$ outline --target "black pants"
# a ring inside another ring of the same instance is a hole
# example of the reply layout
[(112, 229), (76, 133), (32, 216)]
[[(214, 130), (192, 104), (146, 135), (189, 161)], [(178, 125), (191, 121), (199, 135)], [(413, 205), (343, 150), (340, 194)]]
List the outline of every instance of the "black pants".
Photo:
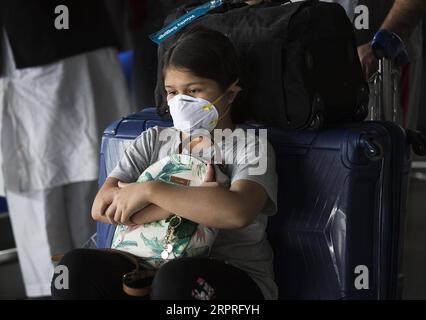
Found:
[[(256, 299), (260, 300), (264, 298), (258, 286), (245, 272), (224, 262), (207, 258), (184, 258), (171, 261), (163, 265), (157, 272), (153, 281), (150, 299), (157, 300), (224, 299), (242, 299), (247, 300)], [(129, 296), (122, 291), (122, 276), (134, 269), (133, 264), (120, 254), (94, 249), (76, 249), (66, 254), (58, 265), (68, 267), (68, 288), (59, 289), (55, 288), (55, 279), (61, 275), (58, 271), (52, 279), (52, 295), (54, 299), (144, 299)]]

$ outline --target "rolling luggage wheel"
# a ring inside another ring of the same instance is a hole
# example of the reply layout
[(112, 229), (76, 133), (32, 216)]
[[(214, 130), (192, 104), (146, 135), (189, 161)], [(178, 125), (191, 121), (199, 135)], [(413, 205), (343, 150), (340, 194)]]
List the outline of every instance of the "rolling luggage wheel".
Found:
[(408, 130), (406, 130), (407, 137), (409, 141), (409, 142), (412, 146), (414, 153), (419, 156), (426, 156), (426, 135), (418, 131)]
[(422, 156), (426, 156), (426, 147), (424, 143), (424, 142), (420, 144), (413, 144), (413, 150), (416, 155)]

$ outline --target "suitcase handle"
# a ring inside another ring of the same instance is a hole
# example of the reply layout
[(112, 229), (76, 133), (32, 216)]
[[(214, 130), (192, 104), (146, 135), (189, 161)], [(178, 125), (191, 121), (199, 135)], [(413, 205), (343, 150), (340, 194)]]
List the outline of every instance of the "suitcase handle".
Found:
[(396, 34), (390, 31), (384, 29), (380, 29), (375, 35), (372, 41), (371, 45), (373, 53), (378, 60), (386, 59), (392, 62), (395, 66), (399, 67), (404, 65), (409, 62), (408, 55), (405, 45), (402, 39)]

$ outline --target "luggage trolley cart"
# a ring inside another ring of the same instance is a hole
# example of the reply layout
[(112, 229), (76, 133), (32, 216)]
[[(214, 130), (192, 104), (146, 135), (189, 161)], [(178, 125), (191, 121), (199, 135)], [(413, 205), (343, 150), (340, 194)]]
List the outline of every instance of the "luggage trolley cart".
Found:
[[(401, 103), (400, 87), (401, 71), (402, 67), (409, 62), (408, 54), (404, 43), (400, 37), (394, 33), (387, 30), (379, 30), (375, 35), (371, 44), (373, 53), (379, 62), (379, 68), (369, 81), (372, 97), (369, 104), (369, 111), (368, 120), (391, 121), (403, 127), (403, 115)], [(426, 138), (425, 134), (418, 131), (410, 130), (406, 130), (407, 137), (412, 146), (414, 153), (420, 156), (426, 156)]]
[(401, 76), (401, 68), (408, 63), (408, 55), (403, 41), (395, 34), (386, 30), (380, 30), (374, 37), (371, 45), (374, 54), (379, 62), (379, 66), (378, 70), (369, 81), (372, 88), (373, 99), (371, 99), (369, 109), (369, 120), (392, 121), (402, 126), (403, 122), (402, 109), (400, 101), (400, 91), (399, 84)]

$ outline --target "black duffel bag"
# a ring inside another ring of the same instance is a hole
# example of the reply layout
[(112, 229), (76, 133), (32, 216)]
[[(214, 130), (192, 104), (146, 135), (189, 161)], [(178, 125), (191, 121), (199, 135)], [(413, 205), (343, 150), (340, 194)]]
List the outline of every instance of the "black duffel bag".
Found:
[[(232, 115), (235, 122), (250, 121), (267, 125), (294, 129), (319, 128), (326, 124), (349, 121), (359, 121), (364, 119), (368, 112), (368, 87), (363, 75), (355, 44), (354, 30), (343, 8), (337, 4), (311, 0), (295, 3), (273, 3), (251, 6), (235, 3), (222, 6), (201, 17), (185, 28), (200, 25), (222, 32), (232, 40), (240, 56), (242, 73), (240, 81), (243, 91), (233, 105)], [(159, 47), (159, 68), (156, 91), (156, 101), (160, 114), (167, 115), (168, 109), (164, 93), (162, 74), (162, 59), (166, 51), (185, 29), (161, 43)], [(166, 25), (185, 14), (203, 1), (196, 1), (173, 11), (167, 18)]]

